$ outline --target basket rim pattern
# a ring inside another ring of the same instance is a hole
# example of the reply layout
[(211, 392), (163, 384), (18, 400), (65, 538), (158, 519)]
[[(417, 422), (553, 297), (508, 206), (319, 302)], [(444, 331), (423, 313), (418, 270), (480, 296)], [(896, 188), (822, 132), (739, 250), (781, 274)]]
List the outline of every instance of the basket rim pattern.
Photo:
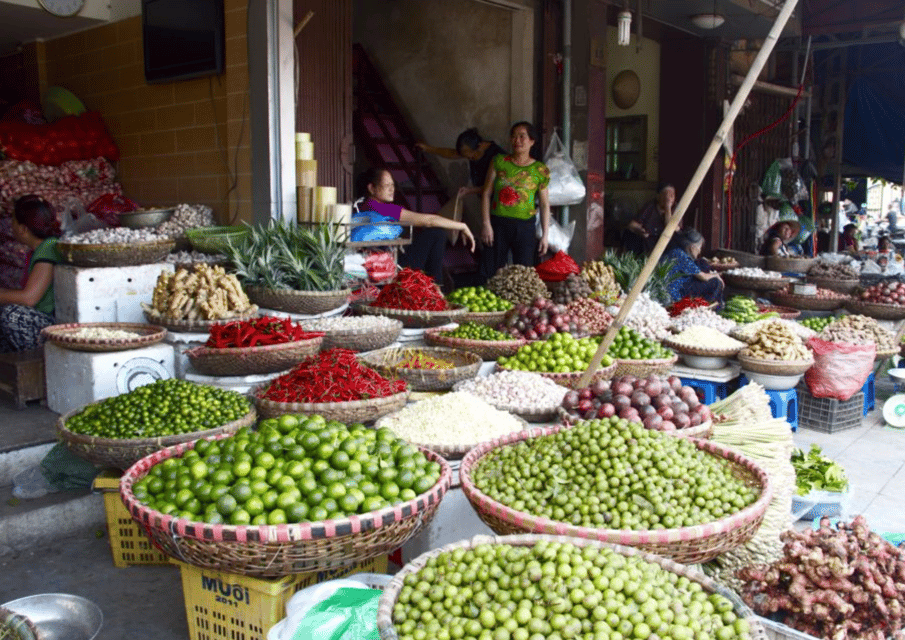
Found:
[(784, 287), (790, 282), (790, 278), (786, 277), (776, 278), (760, 278), (748, 276), (743, 276), (726, 272), (722, 275), (729, 283), (741, 288), (754, 289), (779, 289)]
[(814, 296), (805, 296), (787, 292), (782, 290), (771, 292), (770, 297), (771, 301), (776, 301), (783, 302), (785, 306), (797, 309), (808, 310), (818, 310), (831, 311), (842, 307), (845, 303), (847, 298), (817, 298)]
[(131, 243), (108, 243), (96, 244), (72, 243), (61, 240), (57, 242), (57, 248), (65, 264), (87, 267), (111, 267), (147, 264), (162, 261), (176, 246), (176, 240), (169, 238)]
[(620, 530), (584, 527), (551, 520), (507, 507), (486, 495), (476, 487), (471, 477), (471, 470), (483, 456), (495, 449), (513, 444), (521, 440), (554, 434), (568, 427), (563, 424), (545, 428), (533, 428), (516, 434), (512, 434), (478, 446), (468, 453), (461, 463), (459, 474), (463, 491), (476, 510), (487, 512), (516, 526), (531, 527), (542, 533), (550, 533), (602, 540), (626, 545), (680, 543), (689, 543), (731, 531), (762, 518), (772, 497), (773, 487), (767, 474), (750, 459), (730, 449), (702, 439), (688, 438), (700, 449), (746, 468), (754, 474), (761, 486), (761, 493), (757, 500), (735, 514), (710, 523), (672, 529), (652, 530)]
[[(163, 327), (151, 324), (122, 322), (91, 322), (89, 323), (66, 323), (50, 325), (41, 331), (41, 335), (47, 340), (57, 345), (68, 349), (90, 351), (115, 351), (132, 349), (152, 345), (164, 340), (168, 331)], [(75, 338), (70, 335), (84, 328), (99, 328), (128, 331), (140, 334), (134, 338), (112, 339), (97, 339)]]
[(232, 347), (218, 348), (203, 346), (194, 347), (185, 351), (194, 369), (202, 375), (253, 375), (283, 371), (308, 357), (317, 353), (323, 343), (324, 337), (322, 333), (310, 338), (277, 344), (249, 347)]
[(467, 322), (469, 321), (483, 324), (494, 325), (503, 320), (507, 311), (473, 312), (469, 310), (458, 319), (462, 322)]
[[(530, 373), (535, 373), (551, 380), (567, 388), (575, 388), (584, 374), (585, 370), (574, 372), (550, 372), (530, 371)], [(601, 367), (591, 376), (591, 381), (604, 380), (612, 379), (618, 366), (618, 361), (614, 360), (608, 367)], [(506, 367), (496, 363), (495, 371), (513, 371), (518, 370)]]
[(258, 394), (268, 387), (271, 382), (266, 382), (252, 391), (255, 403), (262, 414), (268, 413), (267, 409), (275, 409), (283, 413), (289, 412), (298, 413), (309, 413), (321, 411), (332, 412), (354, 411), (371, 407), (379, 407), (390, 406), (400, 403), (404, 404), (410, 395), (410, 390), (387, 396), (365, 400), (336, 402), (314, 403), (291, 403), (279, 402), (261, 398)]
[(186, 538), (205, 542), (272, 543), (286, 543), (301, 542), (352, 535), (372, 530), (416, 516), (439, 503), (451, 484), (452, 475), (450, 466), (440, 455), (427, 449), (420, 449), (429, 460), (441, 465), (441, 476), (432, 488), (412, 500), (371, 512), (332, 520), (275, 525), (235, 525), (203, 523), (171, 516), (152, 509), (139, 502), (132, 491), (134, 482), (144, 476), (152, 467), (166, 459), (183, 454), (194, 446), (194, 441), (171, 446), (143, 458), (126, 470), (120, 484), (120, 493), (124, 504), (135, 520), (144, 526), (154, 528), (173, 537)]
[(563, 535), (537, 534), (520, 534), (501, 536), (478, 535), (430, 550), (409, 561), (401, 570), (394, 575), (383, 591), (378, 603), (377, 624), (381, 640), (397, 640), (393, 617), (393, 610), (406, 577), (420, 571), (430, 558), (458, 549), (465, 549), (484, 544), (506, 544), (514, 546), (531, 546), (541, 541), (568, 543), (580, 547), (608, 548), (624, 556), (636, 556), (665, 570), (684, 577), (701, 585), (706, 590), (721, 595), (730, 601), (737, 616), (749, 621), (749, 632), (753, 640), (766, 640), (767, 636), (756, 614), (731, 590), (701, 572), (667, 558), (644, 551), (640, 549), (610, 542)]
[(289, 289), (275, 289), (258, 286), (242, 286), (252, 302), (263, 308), (302, 314), (313, 314), (324, 313), (341, 307), (347, 303), (352, 292), (351, 288), (323, 291), (312, 291)]
[(439, 346), (471, 352), (476, 354), (484, 360), (495, 360), (500, 357), (513, 355), (528, 342), (523, 338), (508, 340), (490, 341), (475, 340), (441, 335), (446, 330), (442, 327), (436, 327), (425, 330), (424, 339), (429, 346)]
[[(366, 366), (376, 371), (386, 378), (395, 378), (404, 380), (413, 391), (425, 390), (429, 391), (451, 389), (453, 385), (459, 381), (472, 378), (476, 376), (483, 361), (480, 356), (469, 351), (445, 347), (414, 347), (401, 346), (397, 347), (388, 347), (359, 354), (358, 358)], [(409, 352), (426, 354), (453, 361), (454, 367), (449, 369), (412, 369), (396, 366), (388, 361), (402, 357)]]
[(789, 361), (761, 359), (752, 357), (745, 354), (739, 353), (736, 357), (744, 369), (758, 373), (777, 375), (798, 375), (803, 373), (813, 365), (814, 361), (813, 356), (808, 360)]
[(677, 354), (694, 355), (705, 357), (732, 357), (748, 344), (737, 341), (741, 343), (738, 348), (720, 348), (692, 347), (676, 341), (669, 336), (662, 340), (662, 344), (676, 352)]
[(370, 315), (380, 315), (399, 320), (403, 322), (404, 327), (411, 328), (425, 328), (443, 325), (459, 319), (467, 313), (467, 308), (460, 305), (449, 305), (447, 309), (440, 311), (395, 309), (384, 307), (378, 307), (366, 302), (359, 302), (354, 306), (355, 312)]
[(886, 303), (880, 303), (861, 301), (862, 300), (849, 299), (845, 304), (846, 309), (871, 317), (888, 320), (898, 320), (905, 319), (905, 305), (898, 305)]
[(758, 310), (760, 314), (771, 313), (777, 313), (780, 318), (788, 320), (794, 320), (801, 316), (801, 311), (795, 308), (772, 304), (768, 305), (758, 305)]
[(213, 320), (189, 320), (175, 319), (156, 313), (151, 313), (146, 308), (143, 312), (149, 323), (155, 324), (168, 330), (178, 332), (182, 331), (184, 332), (200, 330), (206, 332), (213, 326), (219, 324), (224, 324), (236, 321), (246, 320), (259, 317), (259, 310), (256, 305), (252, 305), (247, 311), (235, 316)]

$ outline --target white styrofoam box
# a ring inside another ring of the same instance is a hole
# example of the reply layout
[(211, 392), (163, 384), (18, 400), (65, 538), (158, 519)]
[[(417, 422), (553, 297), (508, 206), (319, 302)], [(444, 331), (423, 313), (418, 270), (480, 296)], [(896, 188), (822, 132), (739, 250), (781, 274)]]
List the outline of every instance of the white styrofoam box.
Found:
[(300, 314), (283, 311), (259, 308), (259, 315), (264, 316), (289, 317), (295, 322), (327, 317), (333, 317), (341, 315), (348, 309), (349, 304), (346, 303), (335, 309), (318, 314), (310, 315)]
[(170, 344), (174, 352), (175, 377), (179, 379), (186, 379), (186, 374), (190, 368), (190, 361), (185, 352), (191, 349), (203, 345), (208, 341), (209, 333), (180, 332), (168, 331), (163, 343)]
[(172, 378), (174, 374), (174, 353), (171, 345), (160, 343), (137, 349), (112, 352), (90, 352), (67, 350), (47, 341), (44, 347), (48, 408), (62, 414), (103, 399), (121, 394), (157, 380)]
[(673, 366), (669, 373), (681, 377), (716, 382), (727, 382), (738, 378), (740, 373), (740, 365), (730, 361), (729, 365), (722, 369), (710, 370), (697, 369), (683, 365), (678, 364)]
[(57, 264), (54, 268), (55, 319), (59, 323), (92, 322), (146, 322), (140, 302), (150, 303), (157, 279), (162, 271), (172, 272), (175, 266), (170, 263), (154, 263), (134, 266), (91, 268)]
[(287, 372), (282, 372), (245, 376), (210, 376), (197, 373), (189, 366), (189, 369), (185, 372), (184, 379), (194, 383), (217, 387), (223, 389), (235, 391), (244, 394), (248, 393), (263, 383), (268, 382)]

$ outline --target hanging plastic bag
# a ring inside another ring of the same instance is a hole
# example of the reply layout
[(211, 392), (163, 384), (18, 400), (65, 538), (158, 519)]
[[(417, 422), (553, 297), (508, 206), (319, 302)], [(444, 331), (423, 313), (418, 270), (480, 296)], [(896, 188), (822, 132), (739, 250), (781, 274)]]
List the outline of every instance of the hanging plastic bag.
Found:
[(107, 222), (96, 217), (93, 213), (87, 212), (82, 202), (76, 198), (70, 198), (64, 203), (61, 219), (61, 230), (64, 235), (72, 235), (109, 227), (110, 226)]
[(554, 257), (539, 264), (536, 268), (537, 273), (541, 279), (546, 282), (560, 282), (566, 279), (569, 274), (576, 274), (580, 273), (580, 267), (569, 255), (562, 251), (558, 251)]
[(395, 220), (389, 217), (383, 216), (375, 212), (363, 212), (352, 215), (352, 223), (360, 226), (353, 226), (350, 236), (351, 242), (364, 242), (397, 239), (402, 233), (404, 229), (398, 224), (394, 224)]
[(292, 637), (293, 640), (307, 640), (315, 637), (321, 640), (377, 640), (379, 636), (376, 623), (378, 602), (382, 594), (381, 590), (362, 588), (340, 588), (328, 598), (312, 606), (299, 622)]
[(550, 182), (548, 188), (550, 206), (560, 206), (576, 204), (582, 201), (586, 195), (585, 186), (576, 167), (568, 155), (564, 146), (556, 131), (554, 131), (544, 159), (545, 163), (550, 171)]
[(832, 398), (843, 401), (849, 399), (862, 388), (873, 369), (876, 352), (875, 344), (861, 345), (826, 341), (818, 338), (811, 338), (808, 342), (808, 347), (814, 352), (814, 364), (805, 374), (805, 380), (813, 397)]
[[(558, 223), (551, 217), (547, 236), (548, 250), (554, 252), (567, 252), (572, 238), (574, 234), (575, 224), (574, 220), (570, 221), (565, 228)], [(539, 215), (536, 215), (536, 236), (539, 240), (542, 236), (542, 229)]]
[(370, 280), (374, 282), (380, 282), (394, 277), (396, 273), (396, 264), (393, 255), (388, 252), (382, 252), (369, 255), (364, 262), (364, 266)]

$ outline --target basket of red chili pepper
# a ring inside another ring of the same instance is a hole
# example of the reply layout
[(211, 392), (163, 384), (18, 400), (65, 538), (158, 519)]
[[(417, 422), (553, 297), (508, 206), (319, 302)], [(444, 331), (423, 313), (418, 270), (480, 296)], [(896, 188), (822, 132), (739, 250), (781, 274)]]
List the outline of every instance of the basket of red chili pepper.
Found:
[(424, 328), (444, 325), (459, 319), (468, 312), (467, 307), (449, 304), (436, 284), (431, 278), (422, 272), (406, 268), (400, 271), (393, 280), (381, 290), (376, 299), (369, 303), (360, 303), (355, 307), (358, 313), (372, 315), (381, 315), (401, 321), (406, 328)]
[(409, 392), (405, 380), (387, 380), (376, 371), (361, 364), (353, 351), (340, 348), (333, 348), (310, 357), (297, 365), (290, 371), (259, 387), (253, 393), (258, 411), (265, 418), (288, 414), (322, 415), (326, 419), (349, 423), (370, 422), (402, 408), (408, 400)]
[(193, 367), (199, 374), (219, 376), (242, 376), (285, 371), (319, 351), (324, 337), (323, 332), (308, 332), (290, 319), (266, 316), (260, 318), (214, 325), (209, 329), (209, 337), (205, 345), (185, 351)]
[(359, 355), (359, 360), (388, 378), (397, 378), (405, 381), (413, 391), (439, 391), (450, 390), (458, 382), (476, 377), (482, 363), (481, 357), (471, 352), (456, 349), (440, 347), (414, 348), (399, 347), (383, 349)]

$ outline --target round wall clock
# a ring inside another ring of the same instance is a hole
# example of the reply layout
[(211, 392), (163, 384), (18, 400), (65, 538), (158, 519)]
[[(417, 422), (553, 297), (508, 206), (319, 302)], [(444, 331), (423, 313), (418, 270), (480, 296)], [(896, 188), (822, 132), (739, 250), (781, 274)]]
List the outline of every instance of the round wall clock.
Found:
[(52, 14), (61, 17), (68, 17), (76, 15), (84, 6), (86, 0), (38, 0), (40, 5), (47, 11)]

